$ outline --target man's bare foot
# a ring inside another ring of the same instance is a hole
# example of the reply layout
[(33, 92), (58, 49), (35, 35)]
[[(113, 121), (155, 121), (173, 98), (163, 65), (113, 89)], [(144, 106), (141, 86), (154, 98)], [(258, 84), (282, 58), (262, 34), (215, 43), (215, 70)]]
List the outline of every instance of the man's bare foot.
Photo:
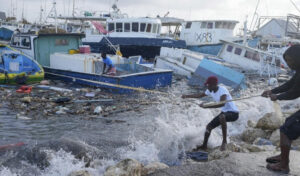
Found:
[(222, 143), (221, 148), (220, 146), (220, 151), (225, 151), (226, 149), (226, 143)]
[(289, 167), (290, 166), (284, 167), (282, 166), (280, 162), (273, 164), (268, 163), (270, 164), (267, 164), (267, 169), (272, 171), (284, 174), (288, 174), (290, 170)]
[(191, 151), (197, 151), (202, 150), (206, 151), (207, 150), (207, 146), (203, 145), (199, 145), (194, 149)]

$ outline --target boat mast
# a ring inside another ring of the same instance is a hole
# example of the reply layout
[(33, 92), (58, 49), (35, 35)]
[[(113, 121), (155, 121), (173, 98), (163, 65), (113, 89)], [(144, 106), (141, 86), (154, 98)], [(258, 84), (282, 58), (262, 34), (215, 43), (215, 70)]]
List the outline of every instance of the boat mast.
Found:
[(42, 7), (42, 3), (40, 9), (40, 19), (39, 20), (40, 24), (42, 24), (42, 20), (43, 12), (44, 11)]
[(72, 15), (74, 18), (75, 14), (75, 0), (73, 0), (73, 6)]
[(254, 22), (255, 16), (257, 21), (257, 15), (258, 17), (257, 10), (260, 3), (260, 0), (258, 0), (255, 10), (255, 12), (254, 12), (250, 26), (250, 30), (254, 30), (254, 28), (255, 24), (253, 24)]
[(246, 46), (247, 44), (247, 15), (246, 17), (246, 21), (245, 19), (243, 33), (244, 33), (243, 38), (243, 45)]
[(49, 13), (46, 19), (47, 20), (50, 16), (54, 17), (53, 16), (54, 13), (55, 23), (55, 30), (57, 34), (57, 15), (56, 6), (56, 2), (57, 1), (53, 0), (53, 4), (52, 8)]

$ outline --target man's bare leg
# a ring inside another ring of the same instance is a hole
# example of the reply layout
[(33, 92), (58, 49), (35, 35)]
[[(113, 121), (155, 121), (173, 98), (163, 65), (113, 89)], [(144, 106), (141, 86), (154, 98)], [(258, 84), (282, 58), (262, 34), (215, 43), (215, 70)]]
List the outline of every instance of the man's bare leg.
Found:
[(211, 129), (208, 125), (206, 128), (206, 132), (205, 132), (203, 144), (201, 146), (197, 146), (195, 150), (194, 148), (194, 151), (201, 150), (207, 150), (208, 139), (209, 139), (211, 133)]
[(281, 133), (280, 134), (280, 144), (281, 152), (280, 157), (281, 155), (280, 162), (273, 164), (268, 164), (267, 167), (268, 169), (279, 172), (288, 173), (289, 173), (289, 157), (291, 142), (285, 134)]
[(222, 129), (223, 139), (222, 144), (220, 148), (221, 151), (224, 151), (226, 149), (227, 139), (227, 126), (226, 119), (224, 114), (221, 114), (220, 117), (220, 122)]

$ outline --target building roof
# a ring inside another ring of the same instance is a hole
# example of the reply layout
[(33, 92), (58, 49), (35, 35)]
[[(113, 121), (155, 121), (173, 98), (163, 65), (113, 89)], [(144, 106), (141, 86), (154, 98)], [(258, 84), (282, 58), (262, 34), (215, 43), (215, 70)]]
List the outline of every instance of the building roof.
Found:
[[(287, 26), (287, 20), (272, 18), (274, 19), (272, 19), (257, 30), (258, 32), (261, 28), (262, 29), (266, 27), (273, 21), (275, 21), (282, 29), (283, 30), (285, 31)], [(290, 23), (288, 23), (288, 26), (287, 31), (290, 32), (297, 32), (297, 28), (294, 24)]]

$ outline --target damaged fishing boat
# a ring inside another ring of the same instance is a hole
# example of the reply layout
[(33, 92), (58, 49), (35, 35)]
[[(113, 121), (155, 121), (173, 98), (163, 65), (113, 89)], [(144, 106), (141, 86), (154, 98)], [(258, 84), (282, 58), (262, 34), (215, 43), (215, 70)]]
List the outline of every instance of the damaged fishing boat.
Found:
[[(84, 36), (84, 34), (41, 34), (37, 35), (29, 34), (17, 34), (12, 37), (11, 45), (34, 56), (34, 59), (38, 61), (43, 67), (45, 71), (46, 77), (72, 82), (80, 84), (105, 88), (117, 93), (127, 93), (140, 88), (145, 89), (153, 89), (159, 87), (171, 86), (172, 77), (172, 71), (170, 70), (154, 69), (143, 66), (136, 63), (129, 62), (127, 59), (117, 55), (110, 55), (110, 57), (117, 69), (117, 76), (103, 75), (103, 63), (99, 53), (90, 53), (89, 47), (83, 46), (81, 40)], [(21, 41), (25, 39), (29, 42), (27, 48), (22, 47), (18, 47), (16, 41)]]
[(26, 84), (40, 82), (44, 77), (44, 71), (43, 69), (38, 63), (28, 56), (21, 53), (8, 46), (9, 45), (0, 44), (0, 57), (1, 55), (0, 62), (0, 84)]
[(280, 57), (274, 54), (257, 49), (249, 47), (249, 46), (241, 44), (223, 40), (222, 39), (223, 45), (221, 50), (217, 56), (229, 63), (235, 64), (241, 67), (243, 70), (258, 73), (261, 75), (276, 75), (284, 71), (282, 68), (286, 66), (285, 65), (282, 57)]

